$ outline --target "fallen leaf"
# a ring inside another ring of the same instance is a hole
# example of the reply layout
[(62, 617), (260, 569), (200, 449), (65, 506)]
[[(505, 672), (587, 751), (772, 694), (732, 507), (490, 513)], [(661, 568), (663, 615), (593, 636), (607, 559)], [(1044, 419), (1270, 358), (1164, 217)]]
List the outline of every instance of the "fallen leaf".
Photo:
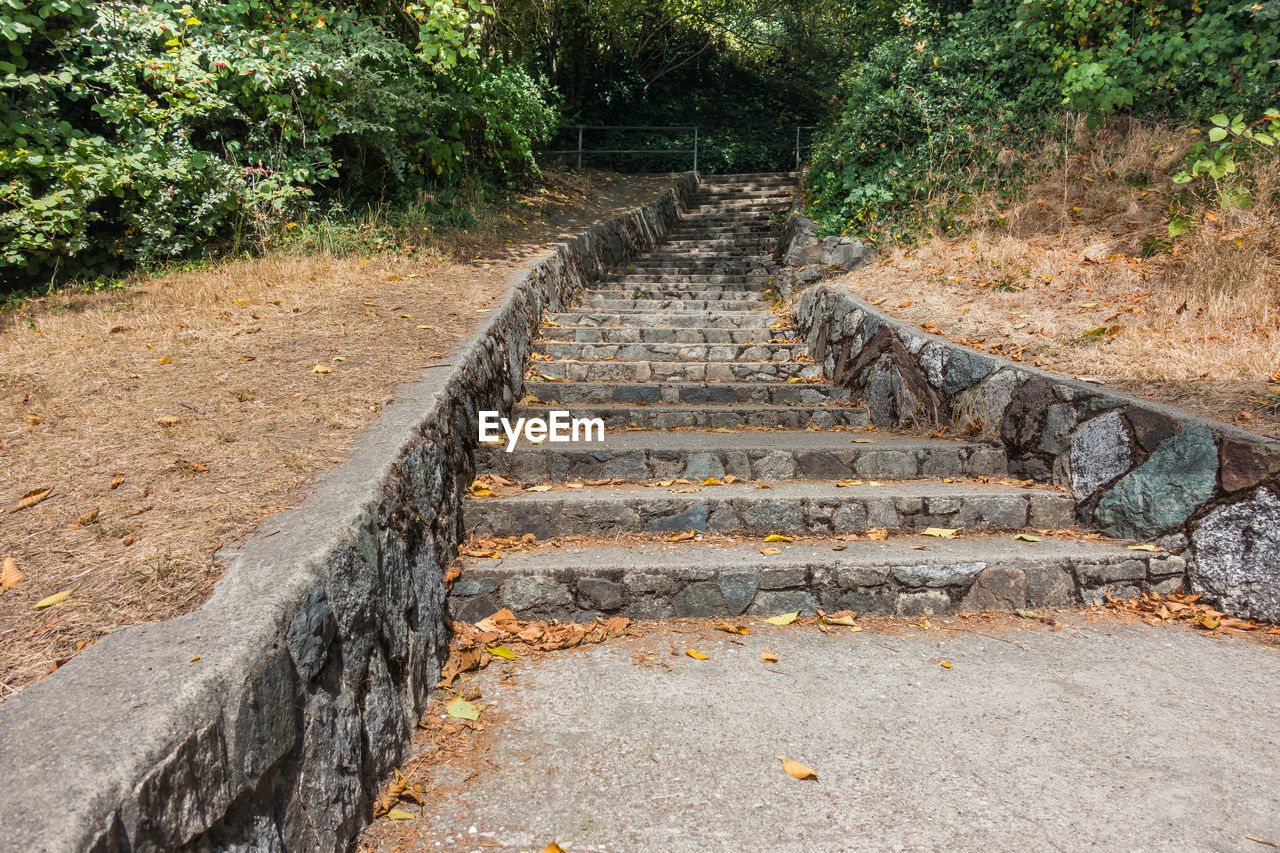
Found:
[(541, 853), (565, 853), (565, 851), (554, 841), (544, 847)]
[(666, 538), (666, 541), (671, 542), (677, 542), (693, 540), (695, 538), (696, 534), (695, 530), (691, 529), (686, 531), (676, 533), (672, 536)]
[(62, 602), (68, 599), (72, 591), (68, 589), (49, 596), (39, 601), (31, 608), (34, 610), (41, 610)]
[(864, 533), (869, 540), (878, 541), (883, 541), (888, 539), (888, 530), (884, 528), (876, 528), (874, 529), (869, 529)]
[(721, 481), (715, 477), (709, 477), (700, 483), (701, 486), (717, 486), (721, 485)]
[(101, 509), (96, 507), (78, 518), (77, 525), (84, 526), (93, 523), (98, 517)]
[(845, 545), (836, 545), (831, 547), (833, 551), (842, 551), (844, 550), (849, 546)]
[(9, 512), (17, 512), (31, 507), (40, 503), (49, 497), (53, 490), (52, 487), (46, 487), (29, 491), (13, 506), (8, 509)]
[(160, 365), (171, 364), (174, 360), (170, 357), (162, 357), (155, 362)]
[(744, 625), (734, 625), (721, 620), (715, 626), (715, 630), (742, 635), (748, 635), (752, 633), (750, 629)]
[(787, 625), (796, 621), (800, 614), (799, 610), (793, 612), (782, 614), (764, 619), (764, 621), (770, 624), (781, 626)]
[(125, 475), (118, 474), (113, 476), (110, 485), (110, 489), (113, 490), (119, 487), (125, 480)]
[(947, 539), (952, 539), (961, 528), (953, 529), (948, 528), (928, 527), (923, 531), (923, 535)]
[(487, 651), (495, 656), (510, 660), (514, 660), (516, 657), (515, 653), (506, 645), (500, 645), (493, 647), (487, 647)]
[(763, 662), (774, 663), (781, 661), (778, 655), (768, 651), (762, 651), (760, 654), (760, 658)]
[(388, 819), (397, 821), (406, 820), (414, 820), (415, 816), (409, 812), (399, 808), (393, 808), (388, 811), (386, 815)]
[(865, 438), (856, 438), (851, 440), (851, 443), (864, 444), (877, 443), (877, 439)]
[(1043, 541), (1041, 537), (1023, 533), (1019, 533), (1014, 535), (1012, 538), (1017, 541), (1034, 542), (1039, 542)]
[(827, 624), (851, 627), (857, 627), (855, 619), (857, 616), (846, 611), (839, 614), (833, 614), (822, 618)]
[(707, 655), (687, 647), (686, 652), (687, 656), (694, 659), (701, 660), (709, 659)]
[(1198, 616), (1195, 623), (1208, 630), (1214, 630), (1221, 626), (1221, 618), (1217, 616), (1206, 613)]
[(680, 488), (671, 490), (672, 493), (681, 494), (694, 493), (702, 491), (699, 487), (689, 487), (687, 488)]
[(312, 369), (312, 374), (329, 374), (333, 373), (333, 368), (327, 365), (317, 363)]
[(952, 663), (945, 661), (940, 661), (940, 667), (949, 669), (952, 668)]
[(1153, 552), (1158, 549), (1153, 545), (1148, 543), (1142, 543), (1133, 545), (1127, 546), (1127, 550), (1136, 551)]
[(779, 555), (782, 553), (781, 549), (774, 547), (768, 547), (761, 549), (760, 553), (765, 556)]
[(480, 713), (483, 709), (483, 706), (469, 701), (460, 697), (457, 697), (448, 703), (445, 709), (446, 714), (450, 717), (457, 719), (473, 720), (478, 720)]
[(553, 486), (547, 485), (537, 485), (526, 488), (524, 491), (529, 492), (547, 492), (551, 490)]
[(6, 557), (3, 562), (3, 567), (0, 571), (0, 593), (7, 591), (16, 586), (25, 579), (25, 575), (18, 568), (16, 560), (12, 557)]
[(792, 759), (775, 756), (778, 760), (782, 762), (782, 769), (790, 776), (799, 780), (811, 779), (818, 780), (818, 775), (816, 771)]
[(788, 542), (793, 541), (791, 537), (780, 534), (770, 534), (763, 538), (763, 542)]

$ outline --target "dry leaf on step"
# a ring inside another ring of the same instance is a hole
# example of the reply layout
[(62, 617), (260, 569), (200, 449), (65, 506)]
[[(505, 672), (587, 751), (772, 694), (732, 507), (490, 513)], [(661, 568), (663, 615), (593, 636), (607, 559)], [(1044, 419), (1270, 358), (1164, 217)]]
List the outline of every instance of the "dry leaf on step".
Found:
[(52, 487), (45, 487), (32, 490), (23, 495), (16, 504), (8, 509), (9, 512), (16, 512), (29, 508), (38, 504), (48, 498), (53, 491)]
[(796, 611), (767, 618), (764, 621), (770, 624), (781, 626), (790, 624), (796, 621), (801, 612)]
[(767, 651), (761, 651), (760, 658), (763, 662), (772, 663), (780, 662), (780, 658), (774, 653)]
[(792, 759), (774, 756), (782, 762), (783, 770), (790, 776), (796, 779), (801, 780), (810, 779), (817, 780), (818, 776), (816, 771)]
[(765, 556), (778, 555), (782, 553), (781, 549), (774, 547), (768, 547), (761, 549), (760, 553)]
[(691, 658), (699, 660), (704, 660), (708, 659), (708, 655), (702, 653), (690, 648), (691, 649), (686, 649), (686, 654)]

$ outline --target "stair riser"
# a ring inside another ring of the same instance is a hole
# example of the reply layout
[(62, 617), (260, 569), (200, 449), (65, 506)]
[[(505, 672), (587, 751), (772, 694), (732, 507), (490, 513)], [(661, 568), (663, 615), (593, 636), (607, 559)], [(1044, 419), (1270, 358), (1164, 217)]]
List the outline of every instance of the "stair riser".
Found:
[(1073, 523), (1071, 496), (1056, 492), (997, 494), (974, 493), (941, 499), (912, 497), (868, 498), (852, 495), (845, 499), (813, 497), (786, 501), (771, 499), (769, 490), (760, 490), (759, 497), (727, 499), (716, 495), (716, 486), (695, 494), (677, 494), (664, 489), (643, 489), (621, 501), (593, 501), (581, 491), (534, 502), (517, 498), (468, 500), (463, 512), (466, 529), (482, 536), (519, 536), (529, 532), (541, 539), (593, 532), (723, 531), (837, 533), (858, 533), (874, 527), (918, 532), (929, 527), (964, 528), (971, 531), (1034, 528), (1066, 528)]
[(602, 284), (610, 284), (643, 285), (647, 284), (662, 285), (677, 285), (694, 287), (711, 286), (719, 286), (731, 289), (737, 288), (741, 289), (764, 290), (771, 286), (771, 277), (766, 270), (745, 275), (689, 274), (665, 274), (649, 275), (627, 272), (620, 274), (613, 274), (601, 280)]
[[(525, 483), (553, 483), (572, 479), (623, 478), (631, 480), (687, 478), (699, 483), (706, 478), (731, 475), (740, 479), (764, 481), (843, 479), (857, 478), (902, 480), (923, 477), (1003, 476), (1006, 472), (1004, 453), (993, 448), (956, 447), (944, 449), (876, 449), (872, 446), (853, 446), (841, 452), (812, 452), (801, 449), (790, 450), (642, 451), (609, 454), (582, 449), (564, 449), (571, 445), (521, 445), (508, 454), (505, 450), (481, 446), (476, 455), (478, 470), (509, 475)], [(590, 448), (590, 444), (578, 444), (574, 448)]]
[(782, 363), (808, 352), (805, 344), (717, 344), (606, 344), (539, 342), (535, 344), (535, 352), (550, 354), (553, 358), (578, 360), (603, 359), (616, 359), (624, 361), (664, 361), (755, 362), (768, 361)]
[(830, 402), (847, 400), (849, 392), (825, 384), (789, 383), (717, 383), (713, 384), (653, 383), (630, 383), (608, 384), (584, 382), (554, 382), (531, 380), (525, 383), (526, 392), (545, 402), (554, 401), (569, 404), (700, 404), (723, 405), (762, 404), (775, 405), (819, 405)]
[[(773, 315), (757, 311), (724, 313), (716, 312), (614, 312), (555, 313), (548, 316), (548, 320), (560, 326), (584, 326), (702, 328), (758, 328)], [(781, 318), (777, 318), (779, 324), (785, 323)]]
[(599, 328), (568, 328), (544, 327), (541, 331), (541, 339), (547, 342), (625, 344), (659, 343), (700, 344), (738, 344), (765, 343), (775, 340), (791, 342), (796, 340), (796, 332), (792, 330), (778, 330), (765, 327), (740, 329), (693, 329), (613, 327)]
[(535, 362), (534, 366), (539, 376), (570, 381), (638, 382), (665, 381), (727, 383), (785, 381), (794, 377), (820, 376), (820, 366), (810, 363), (724, 362), (715, 363), (602, 361), (598, 362), (552, 362)]
[(566, 404), (557, 406), (541, 405), (521, 406), (517, 412), (520, 416), (548, 418), (552, 409), (569, 410), (574, 418), (601, 418), (609, 431), (621, 431), (632, 425), (660, 430), (687, 428), (703, 429), (749, 427), (793, 429), (805, 429), (812, 424), (825, 430), (837, 426), (864, 426), (869, 422), (865, 409), (848, 406), (833, 406), (826, 408), (811, 406), (771, 406), (726, 408), (687, 406), (599, 406)]
[(663, 300), (674, 299), (689, 299), (703, 301), (765, 301), (767, 286), (761, 282), (756, 288), (725, 285), (713, 285), (707, 286), (687, 285), (675, 287), (668, 287), (651, 284), (611, 287), (612, 282), (603, 281), (597, 283), (600, 287), (587, 290), (581, 295), (585, 298), (620, 299), (631, 299), (642, 298)]
[(686, 299), (612, 299), (590, 298), (581, 301), (582, 306), (605, 312), (642, 311), (657, 312), (707, 312), (720, 310), (729, 311), (767, 311), (769, 304), (758, 299), (743, 301), (720, 299), (710, 301)]

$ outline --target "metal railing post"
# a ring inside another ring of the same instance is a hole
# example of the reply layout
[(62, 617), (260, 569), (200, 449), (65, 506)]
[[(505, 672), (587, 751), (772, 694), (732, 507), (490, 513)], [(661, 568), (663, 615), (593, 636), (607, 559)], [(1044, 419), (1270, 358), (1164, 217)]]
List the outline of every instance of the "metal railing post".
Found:
[(579, 125), (578, 128), (578, 142), (577, 163), (577, 167), (580, 171), (582, 167), (583, 145), (583, 126)]
[(698, 172), (699, 146), (699, 128), (694, 125), (694, 140), (693, 163), (693, 171)]
[(801, 126), (796, 126), (795, 159), (795, 170), (799, 171), (801, 160)]

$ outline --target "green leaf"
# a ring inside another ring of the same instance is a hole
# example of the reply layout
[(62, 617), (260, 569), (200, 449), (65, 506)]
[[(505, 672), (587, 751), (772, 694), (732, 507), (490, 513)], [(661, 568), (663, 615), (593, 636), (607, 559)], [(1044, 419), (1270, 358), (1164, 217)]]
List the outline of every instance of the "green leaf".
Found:
[(482, 705), (470, 702), (460, 697), (457, 697), (447, 704), (445, 711), (448, 716), (457, 719), (473, 720), (478, 720), (480, 714), (483, 709)]
[(1215, 127), (1209, 130), (1208, 136), (1211, 141), (1220, 141), (1228, 135), (1228, 131), (1224, 128), (1220, 127)]
[(1213, 124), (1221, 128), (1225, 128), (1231, 123), (1225, 114), (1220, 113), (1211, 117), (1210, 120)]

